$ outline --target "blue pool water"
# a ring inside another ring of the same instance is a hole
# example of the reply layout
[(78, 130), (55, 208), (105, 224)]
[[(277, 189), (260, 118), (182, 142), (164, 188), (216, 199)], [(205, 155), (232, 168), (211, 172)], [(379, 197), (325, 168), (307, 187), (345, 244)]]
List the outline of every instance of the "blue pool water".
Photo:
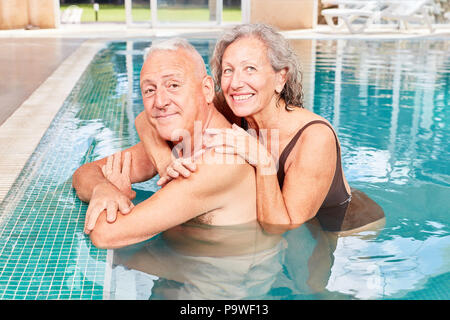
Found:
[[(77, 198), (71, 186), (71, 175), (78, 166), (134, 144), (139, 140), (133, 126), (134, 117), (143, 110), (139, 87), (139, 78), (143, 49), (150, 44), (145, 41), (112, 42), (99, 52), (71, 93), (5, 200), (0, 205), (0, 299), (166, 299), (189, 298), (212, 299), (222, 298), (259, 299), (450, 299), (450, 211), (447, 204), (450, 194), (450, 108), (450, 53), (448, 41), (423, 39), (418, 41), (296, 40), (292, 42), (301, 57), (304, 72), (305, 106), (328, 119), (335, 127), (341, 141), (344, 171), (351, 186), (362, 190), (381, 205), (386, 215), (386, 224), (380, 228), (340, 237), (322, 231), (313, 221), (270, 241), (273, 245), (260, 249), (256, 244), (267, 240), (253, 224), (231, 228), (211, 228), (186, 225), (186, 231), (202, 239), (186, 238), (187, 248), (162, 236), (115, 252), (96, 249), (82, 232), (86, 205)], [(207, 63), (216, 40), (191, 40)], [(156, 179), (134, 186), (140, 201), (157, 190)], [(218, 245), (218, 238), (245, 245), (245, 252), (230, 253), (227, 243)]]

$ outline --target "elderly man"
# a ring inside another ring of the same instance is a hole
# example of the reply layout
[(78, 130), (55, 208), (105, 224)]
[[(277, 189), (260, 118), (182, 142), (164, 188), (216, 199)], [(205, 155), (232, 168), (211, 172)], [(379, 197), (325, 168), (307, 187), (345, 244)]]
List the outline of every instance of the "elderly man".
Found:
[[(135, 145), (112, 156), (83, 165), (73, 174), (73, 185), (80, 199), (90, 203), (86, 215), (85, 232), (89, 234), (94, 245), (101, 248), (117, 248), (143, 241), (161, 232), (191, 220), (212, 225), (228, 225), (245, 223), (256, 220), (256, 192), (254, 171), (251, 166), (233, 156), (225, 161), (217, 161), (219, 155), (212, 150), (205, 151), (195, 173), (188, 179), (177, 179), (172, 181), (149, 198), (135, 206), (130, 202), (134, 195), (130, 184), (148, 180), (157, 174), (156, 163), (147, 155), (141, 141)], [(171, 146), (181, 146), (180, 155), (188, 157), (195, 151), (196, 143), (204, 130), (208, 128), (230, 128), (231, 124), (215, 109), (213, 101), (214, 95), (214, 84), (212, 78), (207, 75), (203, 60), (196, 50), (186, 41), (181, 39), (173, 39), (151, 46), (141, 71), (140, 82), (146, 118), (156, 129), (157, 133)]]

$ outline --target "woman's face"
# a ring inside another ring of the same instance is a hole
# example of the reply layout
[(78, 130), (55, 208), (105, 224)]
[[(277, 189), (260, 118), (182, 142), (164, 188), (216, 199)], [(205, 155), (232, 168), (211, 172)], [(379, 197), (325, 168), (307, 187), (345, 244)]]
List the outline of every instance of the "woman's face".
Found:
[(274, 105), (277, 97), (275, 91), (281, 92), (282, 88), (284, 87), (286, 70), (282, 69), (279, 73), (274, 71), (267, 55), (267, 49), (264, 43), (259, 39), (252, 37), (245, 37), (237, 40), (228, 46), (225, 51), (222, 60), (222, 66), (221, 87), (228, 105), (236, 116), (243, 117), (255, 114), (267, 107)]

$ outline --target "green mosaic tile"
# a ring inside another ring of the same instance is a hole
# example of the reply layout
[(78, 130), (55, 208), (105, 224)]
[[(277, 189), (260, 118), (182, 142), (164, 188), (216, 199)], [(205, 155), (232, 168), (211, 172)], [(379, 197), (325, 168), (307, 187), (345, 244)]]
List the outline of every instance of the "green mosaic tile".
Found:
[[(83, 234), (84, 216), (87, 206), (78, 199), (71, 185), (71, 175), (82, 164), (108, 155), (120, 149), (136, 144), (139, 140), (134, 127), (134, 118), (143, 110), (138, 81), (143, 55), (133, 56), (133, 94), (132, 101), (127, 101), (128, 87), (128, 76), (126, 68), (126, 56), (117, 52), (126, 50), (126, 42), (112, 42), (99, 52), (85, 71), (66, 100), (16, 181), (0, 206), (0, 299), (102, 299), (105, 277), (106, 257), (107, 251), (95, 248), (88, 237)], [(151, 43), (148, 42), (135, 42), (134, 48), (141, 51)], [(210, 52), (205, 50), (205, 61)], [(156, 187), (155, 180), (150, 184)]]
[[(115, 54), (109, 48), (98, 53), (69, 96), (7, 196), (0, 206), (1, 217), (0, 224), (0, 299), (102, 299), (106, 260), (106, 250), (100, 250), (92, 246), (89, 239), (82, 232), (84, 215), (87, 205), (78, 200), (71, 186), (71, 175), (78, 166), (99, 156), (95, 147), (85, 149), (81, 154), (80, 146), (84, 141), (78, 139), (79, 122), (87, 120), (96, 122), (98, 112), (106, 112), (110, 117), (105, 121), (115, 123), (113, 117), (120, 116), (122, 104), (116, 102), (117, 112), (111, 114), (105, 110), (111, 110), (113, 100), (110, 96), (115, 93), (115, 71), (111, 61)], [(96, 130), (90, 135), (95, 145)], [(74, 116), (79, 112), (85, 115), (80, 118)], [(86, 280), (83, 274), (87, 269)], [(116, 125), (112, 130), (118, 130)]]

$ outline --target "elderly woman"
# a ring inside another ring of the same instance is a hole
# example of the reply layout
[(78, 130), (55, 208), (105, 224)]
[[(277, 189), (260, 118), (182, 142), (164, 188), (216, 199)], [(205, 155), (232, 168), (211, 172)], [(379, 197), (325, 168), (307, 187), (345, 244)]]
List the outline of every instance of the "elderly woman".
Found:
[[(335, 131), (327, 120), (303, 107), (301, 75), (298, 59), (283, 36), (265, 24), (245, 24), (237, 26), (223, 35), (216, 45), (211, 64), (213, 75), (219, 88), (216, 107), (230, 119), (234, 116), (240, 119), (239, 123), (243, 128), (235, 124), (229, 130), (210, 130), (204, 140), (206, 148), (215, 148), (216, 152), (237, 154), (254, 166), (256, 174), (258, 220), (264, 227), (282, 226), (282, 230), (294, 228), (316, 216), (324, 229), (330, 231), (347, 231), (385, 220), (383, 210), (363, 192), (350, 188), (342, 169), (340, 144)], [(158, 184), (165, 184), (172, 178), (189, 176), (189, 172), (196, 168), (184, 160), (177, 160), (159, 171), (162, 177)], [(143, 141), (151, 139), (152, 134), (140, 134)], [(155, 156), (163, 164), (163, 152)]]

